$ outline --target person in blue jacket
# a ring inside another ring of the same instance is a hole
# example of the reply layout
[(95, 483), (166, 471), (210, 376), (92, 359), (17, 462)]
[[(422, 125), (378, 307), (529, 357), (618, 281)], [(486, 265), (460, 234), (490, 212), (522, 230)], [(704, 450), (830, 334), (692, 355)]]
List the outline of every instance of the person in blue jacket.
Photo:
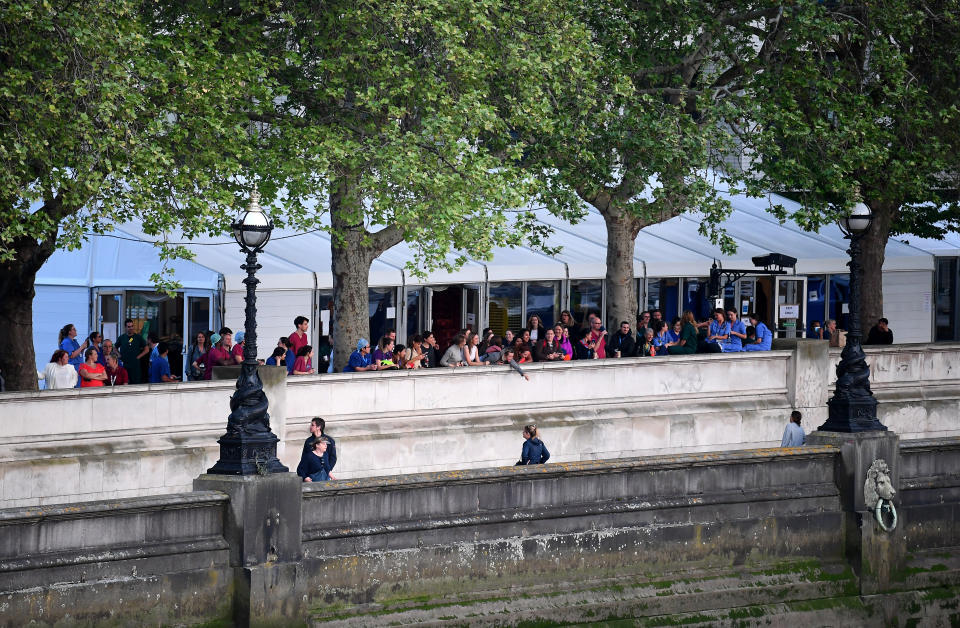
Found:
[(330, 473), (330, 469), (328, 465), (328, 461), (325, 457), (329, 443), (326, 437), (320, 437), (313, 442), (312, 449), (309, 455), (304, 456), (297, 468), (297, 474), (302, 478), (304, 482), (316, 482), (327, 481), (335, 478)]
[(538, 437), (538, 431), (536, 425), (532, 424), (524, 427), (523, 434), (525, 441), (523, 445), (521, 459), (515, 464), (519, 465), (540, 464), (546, 463), (551, 456), (545, 445)]
[(756, 313), (752, 312), (748, 314), (752, 325), (756, 330), (756, 335), (757, 339), (756, 343), (743, 345), (743, 351), (767, 351), (771, 349), (773, 336), (769, 329), (758, 317)]

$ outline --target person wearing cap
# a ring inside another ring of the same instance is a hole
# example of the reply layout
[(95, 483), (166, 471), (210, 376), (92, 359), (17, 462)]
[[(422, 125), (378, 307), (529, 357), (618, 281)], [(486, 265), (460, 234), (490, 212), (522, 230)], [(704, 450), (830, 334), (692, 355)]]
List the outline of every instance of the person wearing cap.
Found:
[(214, 366), (220, 365), (223, 358), (230, 359), (230, 353), (222, 349), (221, 344), (222, 338), (220, 334), (215, 333), (210, 336), (211, 347), (203, 357), (205, 365), (203, 376), (203, 380), (211, 380)]
[(377, 365), (373, 363), (372, 357), (370, 354), (370, 344), (366, 339), (360, 338), (357, 343), (357, 349), (351, 355), (349, 359), (348, 364), (344, 369), (344, 372), (358, 372), (378, 370)]
[(232, 349), (231, 353), (237, 364), (242, 364), (244, 358), (245, 336), (245, 331), (238, 331), (234, 337), (235, 343)]

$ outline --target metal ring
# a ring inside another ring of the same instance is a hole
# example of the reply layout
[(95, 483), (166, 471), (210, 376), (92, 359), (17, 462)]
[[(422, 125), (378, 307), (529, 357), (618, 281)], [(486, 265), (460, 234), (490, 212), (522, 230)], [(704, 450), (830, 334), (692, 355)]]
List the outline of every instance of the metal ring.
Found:
[[(874, 511), (875, 518), (883, 531), (890, 532), (896, 528), (898, 521), (898, 515), (894, 504), (891, 500), (883, 498), (879, 498)], [(892, 519), (889, 525), (885, 522), (883, 514), (883, 505), (888, 503), (889, 507), (887, 509), (892, 515)]]

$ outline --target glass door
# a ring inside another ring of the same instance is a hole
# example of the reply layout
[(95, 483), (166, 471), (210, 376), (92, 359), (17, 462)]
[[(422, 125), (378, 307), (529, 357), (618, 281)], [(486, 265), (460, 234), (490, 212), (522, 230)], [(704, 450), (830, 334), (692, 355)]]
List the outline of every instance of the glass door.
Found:
[(777, 279), (776, 300), (777, 306), (775, 310), (776, 336), (783, 338), (800, 338), (804, 336), (805, 324), (806, 278)]
[(195, 344), (198, 334), (204, 333), (213, 329), (213, 313), (212, 300), (210, 294), (186, 292), (184, 296), (184, 319), (185, 323), (183, 332), (185, 340), (182, 344), (181, 359), (183, 366), (183, 372), (187, 372), (187, 359), (190, 348)]
[(102, 335), (104, 339), (109, 339), (115, 342), (119, 335), (124, 329), (120, 315), (121, 311), (122, 295), (120, 291), (102, 291), (98, 290), (95, 298), (96, 310), (95, 327)]
[(481, 288), (479, 284), (464, 284), (463, 296), (464, 300), (463, 306), (464, 316), (462, 326), (477, 333), (481, 332), (480, 299)]

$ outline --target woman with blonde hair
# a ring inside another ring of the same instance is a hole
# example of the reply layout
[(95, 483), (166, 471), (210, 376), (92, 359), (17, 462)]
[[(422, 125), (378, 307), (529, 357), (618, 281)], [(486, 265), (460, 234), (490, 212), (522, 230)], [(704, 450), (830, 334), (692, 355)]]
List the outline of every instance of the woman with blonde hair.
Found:
[(668, 348), (670, 355), (681, 355), (692, 354), (696, 352), (698, 341), (698, 336), (696, 326), (696, 320), (691, 310), (686, 310), (681, 317), (682, 327), (679, 340), (673, 345)]
[(523, 427), (523, 436), (525, 440), (523, 445), (521, 458), (515, 465), (545, 464), (550, 457), (550, 454), (543, 442), (539, 438), (538, 428), (534, 423)]

